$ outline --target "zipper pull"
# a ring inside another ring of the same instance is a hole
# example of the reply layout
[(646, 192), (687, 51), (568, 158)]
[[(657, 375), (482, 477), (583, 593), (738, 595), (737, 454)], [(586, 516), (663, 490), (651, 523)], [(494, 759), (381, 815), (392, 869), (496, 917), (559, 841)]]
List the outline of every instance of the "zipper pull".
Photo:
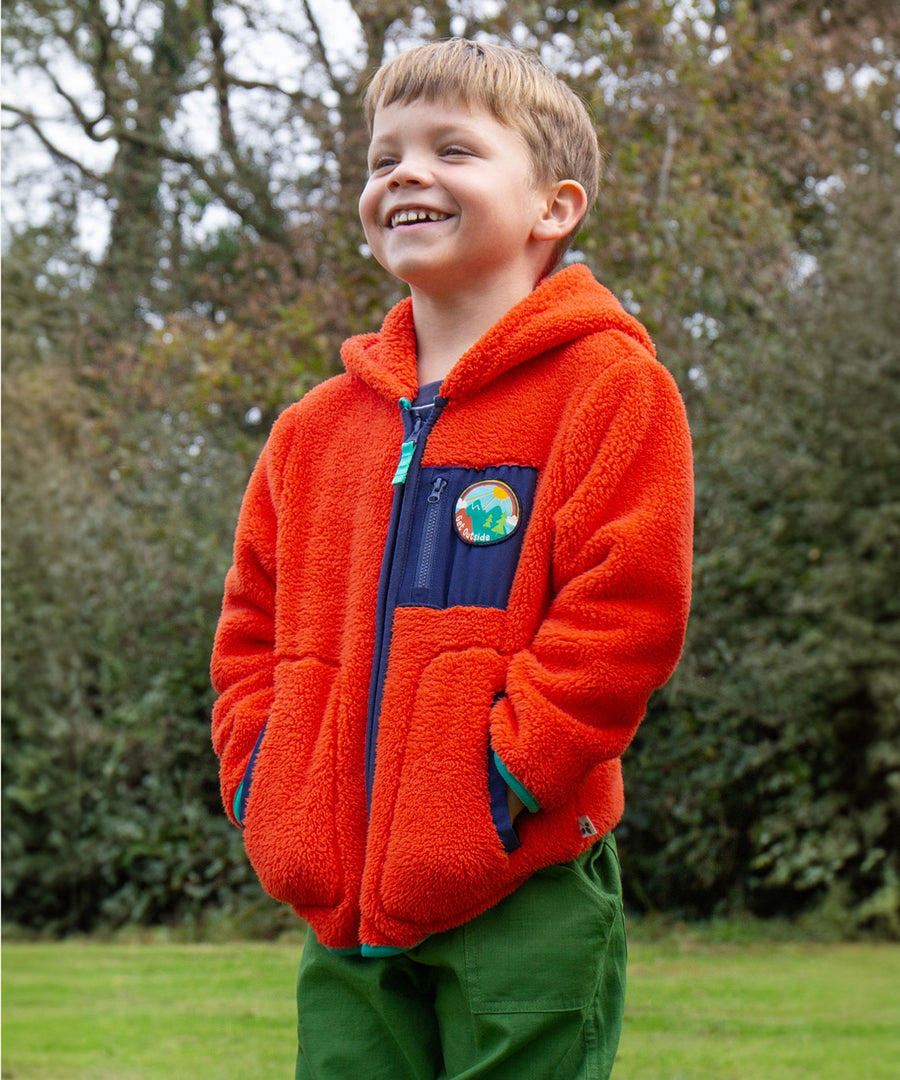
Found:
[[(401, 453), (394, 476), (391, 483), (396, 485), (405, 483), (420, 430), (422, 426), (422, 421), (420, 417), (416, 417), (409, 438), (401, 444)], [(401, 409), (409, 411), (413, 405), (407, 398), (401, 398), (399, 402)]]
[(436, 477), (433, 483), (432, 490), (427, 499), (428, 503), (433, 504), (439, 503), (443, 492), (447, 485), (447, 481), (441, 477)]

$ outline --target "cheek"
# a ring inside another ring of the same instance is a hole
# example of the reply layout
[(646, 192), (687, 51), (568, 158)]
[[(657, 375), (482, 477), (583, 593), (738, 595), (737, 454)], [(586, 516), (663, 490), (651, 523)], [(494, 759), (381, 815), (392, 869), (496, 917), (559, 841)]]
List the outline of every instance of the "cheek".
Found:
[(378, 200), (377, 193), (367, 184), (364, 188), (360, 197), (358, 206), (359, 216), (364, 230), (368, 236), (370, 226), (375, 223)]

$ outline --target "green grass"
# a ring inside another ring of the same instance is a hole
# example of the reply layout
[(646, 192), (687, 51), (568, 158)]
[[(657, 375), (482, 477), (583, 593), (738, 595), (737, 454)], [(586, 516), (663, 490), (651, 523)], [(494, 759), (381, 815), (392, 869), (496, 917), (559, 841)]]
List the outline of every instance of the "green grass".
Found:
[(294, 988), (301, 947), (296, 941), (275, 946), (247, 942), (219, 945), (49, 943), (5, 945), (3, 951), (3, 1080), (263, 1080), (293, 1076)]
[(620, 1080), (894, 1080), (900, 1073), (900, 947), (893, 945), (815, 945), (783, 944), (752, 946), (636, 947), (631, 950), (626, 1022), (614, 1077)]
[[(276, 944), (245, 943), (211, 944), (8, 943), (3, 950), (3, 1079), (13, 1080), (285, 1080), (292, 1075), (294, 1046), (294, 985), (301, 942), (294, 936)], [(640, 941), (631, 945), (626, 1025), (613, 1080), (885, 1080), (895, 1080), (900, 1052), (900, 946), (879, 944), (712, 944), (687, 934), (658, 942)]]

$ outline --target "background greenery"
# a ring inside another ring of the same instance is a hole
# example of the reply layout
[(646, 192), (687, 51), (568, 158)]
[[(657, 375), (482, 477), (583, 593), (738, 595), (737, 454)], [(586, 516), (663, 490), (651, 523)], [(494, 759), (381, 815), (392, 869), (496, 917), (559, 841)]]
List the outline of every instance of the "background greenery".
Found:
[[(218, 918), (264, 934), (282, 929), (286, 913), (261, 896), (220, 807), (208, 732), (208, 658), (241, 490), (273, 417), (317, 380), (338, 370), (338, 345), (347, 334), (374, 328), (399, 291), (366, 256), (355, 208), (365, 169), (360, 89), (382, 57), (412, 41), (456, 33), (500, 37), (538, 48), (593, 107), (609, 166), (599, 205), (577, 240), (578, 253), (647, 325), (686, 399), (695, 440), (698, 495), (695, 600), (683, 664), (651, 709), (626, 760), (628, 808), (618, 836), (633, 910), (826, 917), (844, 933), (900, 936), (900, 362), (897, 6), (887, 0), (637, 0), (571, 4), (347, 1), (354, 51), (339, 53), (311, 7), (217, 0), (19, 0), (3, 5), (6, 146), (22, 163), (9, 190), (21, 198), (44, 182), (41, 210), (7, 222), (4, 237), (3, 917), (24, 931), (67, 933), (162, 922), (201, 927)], [(249, 70), (247, 58), (260, 45), (295, 58), (289, 75)], [(94, 253), (83, 241), (86, 212), (108, 223), (107, 240)], [(42, 92), (17, 96), (18, 78)]]

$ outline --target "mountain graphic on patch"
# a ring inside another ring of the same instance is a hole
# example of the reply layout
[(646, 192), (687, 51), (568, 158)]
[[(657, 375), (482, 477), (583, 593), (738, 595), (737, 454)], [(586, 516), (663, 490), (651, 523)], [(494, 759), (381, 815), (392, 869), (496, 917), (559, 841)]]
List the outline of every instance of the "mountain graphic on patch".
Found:
[(520, 520), (519, 500), (510, 486), (501, 481), (489, 479), (470, 484), (462, 493), (456, 503), (454, 521), (455, 530), (462, 540), (472, 545), (489, 545), (505, 540), (516, 531)]

